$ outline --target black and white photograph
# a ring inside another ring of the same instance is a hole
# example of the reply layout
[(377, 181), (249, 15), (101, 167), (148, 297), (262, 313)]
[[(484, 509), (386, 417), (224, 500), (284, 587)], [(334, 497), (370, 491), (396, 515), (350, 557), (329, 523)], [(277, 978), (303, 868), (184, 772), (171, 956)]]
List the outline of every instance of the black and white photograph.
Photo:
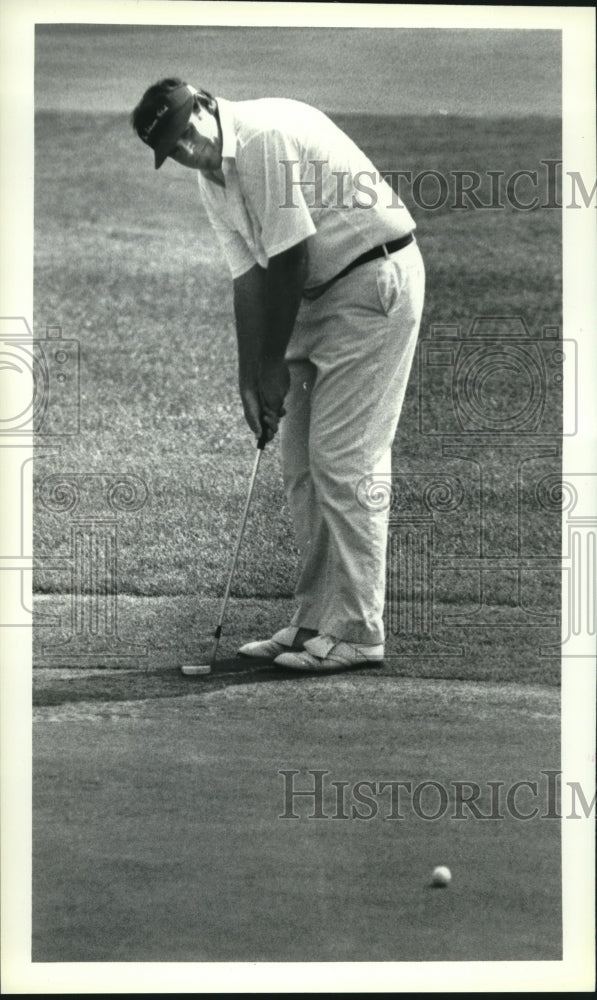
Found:
[(591, 991), (594, 985), (595, 658), (597, 591), (595, 12), (593, 8), (105, 0), (84, 4), (7, 0), (1, 14), (0, 554), (2, 683), (3, 993), (82, 993)]

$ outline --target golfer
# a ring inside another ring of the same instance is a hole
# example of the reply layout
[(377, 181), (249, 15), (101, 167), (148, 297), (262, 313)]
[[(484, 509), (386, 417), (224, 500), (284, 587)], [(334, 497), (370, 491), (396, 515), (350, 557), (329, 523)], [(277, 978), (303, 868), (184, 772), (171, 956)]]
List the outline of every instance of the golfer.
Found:
[(368, 477), (391, 474), (391, 451), (417, 340), (424, 295), (424, 267), (413, 233), (415, 225), (409, 212), (362, 151), (318, 109), (288, 98), (227, 101), (174, 77), (159, 81), (147, 90), (131, 116), (134, 131), (154, 150), (156, 169), (168, 158), (197, 172), (200, 195), (231, 272), (238, 343), (239, 387), (246, 420), (254, 434), (270, 439), (280, 430), (284, 483), (300, 553), (300, 572), (295, 593), (297, 608), (293, 620), (271, 638), (247, 643), (239, 651), (246, 656), (267, 657), (286, 667), (311, 671), (335, 670), (383, 660), (387, 512), (366, 501)]

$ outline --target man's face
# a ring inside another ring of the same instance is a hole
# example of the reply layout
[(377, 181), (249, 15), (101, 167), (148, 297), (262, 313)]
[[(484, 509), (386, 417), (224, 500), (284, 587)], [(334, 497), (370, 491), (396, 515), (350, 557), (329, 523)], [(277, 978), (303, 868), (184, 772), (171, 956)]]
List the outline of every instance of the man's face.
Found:
[(220, 169), (222, 161), (222, 140), (217, 118), (205, 108), (197, 103), (190, 117), (187, 127), (168, 156), (178, 163), (191, 169), (206, 171), (215, 171)]

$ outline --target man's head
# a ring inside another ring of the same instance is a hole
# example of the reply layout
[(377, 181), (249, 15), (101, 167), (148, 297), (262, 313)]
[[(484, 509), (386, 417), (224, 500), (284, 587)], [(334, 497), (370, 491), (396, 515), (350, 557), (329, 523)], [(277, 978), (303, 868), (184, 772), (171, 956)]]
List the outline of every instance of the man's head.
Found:
[(193, 169), (206, 170), (217, 170), (221, 165), (221, 152), (222, 144), (216, 100), (205, 90), (199, 91), (179, 78), (173, 77), (160, 80), (146, 91), (131, 115), (131, 124), (141, 139), (154, 150), (156, 170), (169, 155), (178, 162)]

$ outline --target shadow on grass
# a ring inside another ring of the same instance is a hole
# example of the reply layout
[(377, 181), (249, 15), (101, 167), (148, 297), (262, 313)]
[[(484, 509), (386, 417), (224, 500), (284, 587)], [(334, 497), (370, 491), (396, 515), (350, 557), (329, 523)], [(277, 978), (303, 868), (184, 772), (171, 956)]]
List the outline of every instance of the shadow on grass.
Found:
[(133, 701), (186, 696), (190, 694), (211, 692), (230, 686), (279, 682), (300, 684), (303, 679), (320, 677), (322, 682), (327, 678), (349, 673), (353, 676), (399, 676), (399, 670), (390, 663), (384, 662), (370, 666), (357, 666), (348, 670), (326, 671), (322, 674), (315, 671), (296, 671), (276, 666), (265, 660), (246, 660), (237, 657), (218, 660), (210, 674), (195, 677), (183, 675), (179, 668), (171, 667), (153, 670), (90, 669), (77, 673), (76, 678), (66, 670), (35, 670), (33, 704), (37, 707), (89, 701)]

